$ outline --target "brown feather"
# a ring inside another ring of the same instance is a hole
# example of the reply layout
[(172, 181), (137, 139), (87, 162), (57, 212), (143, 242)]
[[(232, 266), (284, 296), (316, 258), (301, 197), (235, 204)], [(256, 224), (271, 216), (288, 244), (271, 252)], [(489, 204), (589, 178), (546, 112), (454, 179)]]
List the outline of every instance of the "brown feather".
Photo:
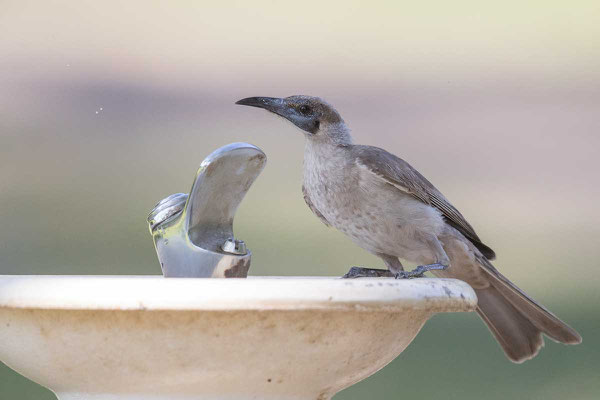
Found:
[(493, 286), (486, 289), (475, 290), (479, 301), (477, 311), (503, 349), (509, 359), (516, 363), (521, 363), (534, 357), (544, 345), (542, 333), (527, 317), (522, 314), (498, 291)]
[(572, 328), (566, 324), (543, 306), (535, 301), (513, 283), (504, 276), (488, 261), (482, 258), (478, 260), (491, 279), (491, 283), (502, 296), (524, 315), (541, 331), (555, 341), (567, 344), (576, 344), (581, 343), (582, 339), (580, 335)]
[(494, 251), (482, 242), (472, 227), (463, 216), (444, 196), (435, 186), (409, 164), (405, 161), (394, 155), (380, 148), (370, 146), (356, 145), (353, 149), (357, 158), (357, 162), (366, 167), (375, 174), (393, 186), (438, 209), (448, 224), (456, 229), (471, 242), (487, 259), (492, 260), (496, 257)]

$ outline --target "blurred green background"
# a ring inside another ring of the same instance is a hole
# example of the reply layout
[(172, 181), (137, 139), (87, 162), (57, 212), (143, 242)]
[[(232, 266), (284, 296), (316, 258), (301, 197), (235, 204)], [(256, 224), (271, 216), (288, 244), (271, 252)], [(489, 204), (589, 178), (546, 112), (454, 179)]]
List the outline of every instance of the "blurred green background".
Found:
[[(600, 395), (599, 235), (600, 61), (600, 5), (598, 1), (311, 2), (254, 1), (250, 2), (0, 1), (0, 224), (0, 274), (160, 274), (145, 217), (157, 201), (172, 193), (188, 191), (199, 162), (213, 150), (232, 141), (248, 141), (264, 149), (270, 161), (237, 212), (235, 231), (253, 251), (252, 275), (341, 275), (354, 265), (381, 266), (380, 261), (354, 246), (345, 236), (321, 224), (304, 205), (300, 191), (303, 137), (294, 127), (257, 110), (233, 105), (236, 100), (252, 95), (279, 96), (307, 94), (322, 96), (336, 106), (352, 129), (356, 142), (384, 147), (412, 163), (458, 207), (498, 255), (498, 268), (579, 331), (584, 339), (580, 346), (564, 346), (549, 342), (538, 357), (519, 366), (509, 362), (475, 314), (439, 315), (430, 320), (405, 353), (377, 374), (337, 395), (335, 400), (415, 398), (506, 399), (597, 399)], [(0, 364), (0, 399), (53, 399), (54, 395)]]

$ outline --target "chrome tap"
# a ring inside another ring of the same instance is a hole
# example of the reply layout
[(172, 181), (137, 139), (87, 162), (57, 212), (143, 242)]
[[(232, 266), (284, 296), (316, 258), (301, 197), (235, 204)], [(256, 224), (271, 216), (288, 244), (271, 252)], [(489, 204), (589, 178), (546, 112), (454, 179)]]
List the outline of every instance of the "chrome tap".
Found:
[(215, 150), (201, 164), (189, 195), (182, 193), (173, 194), (159, 202), (147, 217), (150, 229), (164, 277), (246, 277), (250, 266), (251, 254), (242, 240), (235, 239), (233, 233), (233, 219), (238, 206), (248, 190), (266, 164), (266, 155), (257, 147), (247, 143), (233, 143)]

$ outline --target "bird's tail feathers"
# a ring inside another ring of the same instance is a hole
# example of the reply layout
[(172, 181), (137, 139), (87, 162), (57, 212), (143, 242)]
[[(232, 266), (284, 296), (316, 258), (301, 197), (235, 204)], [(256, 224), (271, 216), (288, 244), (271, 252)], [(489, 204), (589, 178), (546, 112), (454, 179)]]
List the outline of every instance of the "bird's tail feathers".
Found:
[(525, 316), (518, 310), (494, 287), (487, 287), (489, 288), (476, 290), (478, 301), (478, 306), (477, 311), (503, 349), (509, 359), (516, 363), (521, 363), (534, 357), (544, 345), (544, 342), (541, 331)]
[[(566, 344), (576, 344), (581, 343), (582, 339), (578, 333), (543, 306), (531, 298), (507, 278), (497, 271), (491, 272), (488, 268), (484, 268), (491, 278), (491, 283), (512, 305), (529, 319), (540, 330), (549, 337), (555, 341)], [(487, 264), (492, 264), (486, 260)]]
[(543, 345), (542, 332), (555, 341), (567, 344), (576, 344), (581, 343), (582, 339), (578, 333), (548, 310), (530, 297), (495, 269), (486, 259), (481, 261), (490, 278), (491, 286), (485, 289), (476, 290), (479, 301), (478, 306), (478, 312), (502, 346), (508, 356), (512, 361), (521, 362), (533, 357)]

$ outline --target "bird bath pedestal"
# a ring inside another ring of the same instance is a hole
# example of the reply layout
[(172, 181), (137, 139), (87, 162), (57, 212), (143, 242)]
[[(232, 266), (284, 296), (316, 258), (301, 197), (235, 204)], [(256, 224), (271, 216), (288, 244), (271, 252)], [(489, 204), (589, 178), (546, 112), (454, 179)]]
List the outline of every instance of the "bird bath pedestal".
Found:
[(396, 280), (389, 278), (369, 278), (359, 279), (284, 277), (278, 278), (254, 277), (243, 279), (165, 278), (160, 276), (0, 276), (0, 360), (25, 376), (49, 388), (62, 400), (235, 400), (258, 399), (323, 400), (376, 372), (397, 357), (409, 344), (429, 317), (438, 312), (472, 311), (476, 306), (476, 295), (466, 283), (450, 279), (428, 279)]

